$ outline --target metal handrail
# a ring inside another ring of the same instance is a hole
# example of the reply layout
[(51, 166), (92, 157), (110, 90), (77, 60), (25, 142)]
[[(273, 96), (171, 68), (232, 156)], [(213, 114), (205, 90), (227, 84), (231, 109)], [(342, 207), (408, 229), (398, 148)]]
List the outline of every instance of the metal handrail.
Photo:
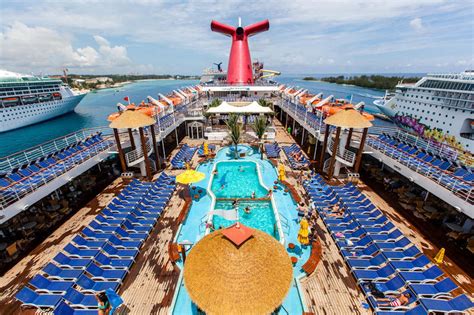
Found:
[[(411, 156), (406, 159), (402, 159), (402, 157), (406, 157), (406, 153), (391, 146), (376, 138), (377, 137), (370, 136), (366, 144), (372, 148), (395, 160), (419, 174), (432, 181), (438, 185), (443, 187), (460, 198), (474, 205), (474, 193), (473, 195), (474, 185), (460, 178), (454, 177), (452, 173), (438, 168), (434, 166), (428, 166), (428, 171), (424, 172), (427, 170), (427, 162), (424, 161), (414, 156)], [(451, 184), (447, 184), (442, 180), (448, 177), (455, 179), (449, 183)], [(460, 189), (461, 185), (471, 186), (471, 188), (465, 191)]]
[[(144, 157), (143, 150), (141, 146), (139, 146), (134, 150), (130, 151), (125, 154), (125, 158), (128, 165)], [(151, 154), (153, 150), (153, 145), (151, 137), (150, 139), (148, 139), (146, 143), (147, 155)]]
[[(340, 146), (336, 151), (336, 156), (349, 163), (352, 165), (354, 164), (356, 155), (355, 153), (349, 150), (344, 148), (343, 152), (341, 154), (340, 150)], [(329, 138), (328, 141), (328, 152), (331, 156), (334, 148), (334, 140), (333, 138)]]

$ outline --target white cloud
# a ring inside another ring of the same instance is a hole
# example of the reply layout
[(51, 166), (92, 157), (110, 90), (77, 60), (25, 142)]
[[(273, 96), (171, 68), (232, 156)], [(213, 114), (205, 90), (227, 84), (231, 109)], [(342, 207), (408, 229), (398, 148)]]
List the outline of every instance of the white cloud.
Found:
[(425, 29), (423, 22), (421, 18), (418, 17), (413, 19), (409, 22), (410, 27), (411, 27), (417, 32), (423, 32)]
[(63, 67), (73, 68), (88, 68), (92, 67), (105, 69), (111, 67), (127, 65), (131, 62), (127, 55), (127, 49), (123, 46), (111, 46), (109, 42), (104, 38), (100, 36), (94, 36), (95, 41), (99, 45), (98, 50), (90, 46), (78, 48), (73, 48), (71, 37), (48, 28), (44, 27), (31, 27), (19, 22), (15, 22), (4, 30), (0, 35), (1, 59), (0, 65), (5, 68), (16, 70), (25, 70), (29, 72), (37, 69), (56, 72)]

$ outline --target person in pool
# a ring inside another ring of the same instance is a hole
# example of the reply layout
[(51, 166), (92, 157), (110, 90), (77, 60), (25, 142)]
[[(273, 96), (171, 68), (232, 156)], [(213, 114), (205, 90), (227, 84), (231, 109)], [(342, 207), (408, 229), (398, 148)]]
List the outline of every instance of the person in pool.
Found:
[(256, 198), (256, 194), (254, 190), (251, 195), (251, 198), (254, 199)]
[(246, 214), (250, 214), (251, 212), (251, 210), (249, 206), (246, 206), (244, 210), (244, 211)]
[(239, 172), (244, 172), (244, 168), (241, 164), (239, 167)]
[(105, 292), (103, 291), (95, 295), (96, 298), (98, 302), (98, 315), (109, 315), (111, 308), (111, 306), (107, 296)]

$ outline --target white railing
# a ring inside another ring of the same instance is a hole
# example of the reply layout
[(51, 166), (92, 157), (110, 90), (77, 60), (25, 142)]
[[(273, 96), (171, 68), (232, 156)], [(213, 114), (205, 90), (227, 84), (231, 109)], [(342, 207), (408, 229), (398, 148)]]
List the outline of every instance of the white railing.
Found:
[[(336, 151), (336, 156), (344, 161), (350, 166), (354, 165), (356, 154), (353, 152), (349, 150), (344, 148), (343, 152), (341, 154), (340, 150), (340, 146)], [(332, 155), (332, 153), (334, 149), (334, 140), (332, 137), (328, 139), (328, 147), (327, 149), (329, 154)]]
[[(0, 209), (4, 209), (15, 202), (21, 199), (25, 196), (35, 191), (81, 164), (96, 156), (109, 150), (114, 144), (111, 140), (105, 139), (97, 143), (82, 150), (70, 155), (66, 158), (58, 161), (54, 166), (55, 172), (46, 174), (47, 170), (43, 170), (37, 173), (34, 173), (27, 177), (23, 177), (21, 180), (14, 182), (9, 186), (0, 188)], [(33, 177), (35, 181), (31, 180)]]
[(100, 132), (106, 135), (111, 135), (112, 131), (109, 127), (99, 127), (95, 128), (82, 129), (76, 132), (52, 140), (22, 151), (17, 152), (5, 157), (0, 158), (0, 173), (9, 173), (14, 169), (36, 161), (41, 158), (57, 152), (72, 144), (74, 144), (98, 132)]
[(415, 172), (424, 176), (432, 181), (436, 184), (441, 186), (460, 198), (474, 205), (474, 193), (473, 191), (474, 187), (471, 183), (456, 177), (451, 172), (443, 170), (431, 165), (427, 162), (414, 156), (408, 156), (406, 152), (399, 150), (392, 146), (373, 136), (369, 136), (368, 141), (365, 143), (370, 147), (397, 161), (401, 164), (409, 168)]
[[(142, 147), (140, 142), (140, 145), (137, 145), (136, 149), (130, 151), (125, 154), (125, 158), (128, 166), (132, 166), (138, 163), (137, 161), (143, 158), (144, 156)], [(146, 145), (147, 154), (148, 156), (152, 153), (153, 149), (153, 145), (152, 140), (151, 138), (147, 140)]]

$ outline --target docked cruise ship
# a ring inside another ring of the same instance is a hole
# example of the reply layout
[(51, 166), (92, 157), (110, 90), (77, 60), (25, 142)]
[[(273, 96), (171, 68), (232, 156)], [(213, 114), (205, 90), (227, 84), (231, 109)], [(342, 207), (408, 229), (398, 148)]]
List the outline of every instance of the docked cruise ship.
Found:
[(67, 113), (73, 111), (86, 94), (77, 94), (73, 91), (59, 79), (54, 79), (47, 77), (39, 77), (0, 70), (0, 132), (4, 132), (44, 121)]
[(399, 125), (422, 135), (431, 133), (439, 139), (444, 138), (448, 144), (472, 151), (474, 143), (474, 71), (466, 71), (458, 74), (429, 74), (414, 84), (397, 84), (395, 96), (382, 104), (373, 102), (384, 114), (390, 117)]

